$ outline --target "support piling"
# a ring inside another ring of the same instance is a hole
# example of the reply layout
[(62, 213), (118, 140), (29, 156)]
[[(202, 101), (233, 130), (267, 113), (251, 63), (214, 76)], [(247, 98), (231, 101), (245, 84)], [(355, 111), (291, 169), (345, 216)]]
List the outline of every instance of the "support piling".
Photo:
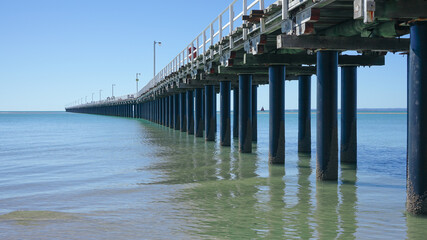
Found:
[(174, 128), (175, 130), (179, 130), (180, 128), (180, 112), (179, 114), (180, 106), (180, 96), (179, 94), (175, 94), (174, 97)]
[(203, 96), (203, 91), (201, 88), (197, 88), (196, 90), (195, 88), (195, 136), (198, 137), (203, 137), (203, 124), (204, 124), (202, 115), (203, 101), (202, 102)]
[(231, 82), (229, 81), (224, 81), (220, 82), (220, 145), (223, 146), (230, 146), (231, 138), (230, 114), (230, 100)]
[(357, 66), (346, 66), (341, 68), (341, 133), (340, 156), (340, 160), (342, 163), (357, 164)]
[(299, 80), (298, 84), (299, 92), (298, 98), (299, 96), (298, 107), (298, 152), (303, 153), (311, 153), (311, 76), (307, 75), (297, 77)]
[(248, 74), (240, 74), (239, 77), (239, 151), (243, 153), (251, 153), (252, 151), (252, 91), (252, 75)]
[(285, 66), (270, 66), (269, 69), (269, 163), (274, 164), (284, 164), (285, 160), (285, 120), (284, 116), (285, 102)]
[(186, 92), (186, 98), (187, 122), (187, 132), (189, 135), (193, 135), (194, 133), (194, 99), (193, 95), (194, 91), (192, 90), (190, 90)]
[(180, 93), (180, 128), (181, 132), (186, 132), (187, 130), (187, 112), (186, 107), (187, 103), (186, 102), (187, 99), (186, 92), (182, 92), (184, 93)]
[(216, 114), (214, 104), (215, 104), (214, 97), (216, 96), (215, 91), (215, 87), (212, 85), (206, 85), (205, 88), (205, 140), (208, 141), (214, 141), (215, 139), (215, 130), (216, 124), (214, 115)]
[(318, 180), (329, 180), (336, 181), (338, 176), (338, 149), (337, 126), (337, 79), (338, 57), (337, 51), (319, 51), (317, 54), (317, 133), (317, 164), (316, 175)]
[(410, 30), (411, 39), (410, 42), (409, 63), (408, 82), (408, 122), (407, 171), (407, 201), (406, 205), (407, 211), (413, 214), (427, 215), (427, 83), (427, 21), (421, 22), (415, 22), (411, 25)]
[(257, 135), (258, 137), (257, 130), (257, 111), (258, 113), (257, 104), (257, 93), (258, 85), (253, 85), (252, 88), (252, 140), (253, 142), (257, 142)]
[(238, 133), (239, 113), (239, 88), (237, 87), (236, 86), (233, 90), (233, 138), (235, 138), (237, 139), (239, 135)]

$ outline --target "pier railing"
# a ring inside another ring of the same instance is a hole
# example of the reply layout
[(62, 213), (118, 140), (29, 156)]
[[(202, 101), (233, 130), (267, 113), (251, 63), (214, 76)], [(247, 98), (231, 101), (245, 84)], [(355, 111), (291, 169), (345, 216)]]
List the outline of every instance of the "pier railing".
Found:
[[(169, 75), (177, 71), (182, 67), (195, 64), (196, 60), (201, 60), (205, 63), (207, 55), (213, 56), (214, 52), (213, 46), (217, 43), (223, 40), (224, 36), (229, 36), (236, 30), (237, 26), (241, 26), (243, 22), (242, 17), (252, 10), (265, 10), (265, 3), (272, 3), (275, 1), (253, 0), (255, 1), (247, 0), (235, 0), (223, 11), (194, 39), (167, 65), (145, 86), (138, 92), (136, 97), (139, 97), (163, 81)], [(243, 33), (243, 39), (246, 40), (248, 29), (242, 29)], [(280, 0), (275, 2), (280, 5), (283, 0)], [(260, 25), (265, 24), (261, 18)], [(242, 9), (236, 14), (236, 9)], [(232, 40), (230, 37), (230, 43), (232, 46)]]

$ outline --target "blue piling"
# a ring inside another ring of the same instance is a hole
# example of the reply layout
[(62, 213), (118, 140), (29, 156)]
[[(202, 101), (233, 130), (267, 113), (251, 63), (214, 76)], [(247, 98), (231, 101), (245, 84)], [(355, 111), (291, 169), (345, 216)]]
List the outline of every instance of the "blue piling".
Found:
[(180, 96), (179, 94), (175, 94), (174, 97), (174, 128), (175, 130), (179, 130), (180, 128), (180, 112), (179, 114), (180, 106)]
[(203, 90), (199, 88), (194, 90), (195, 92), (195, 136), (198, 137), (203, 137), (203, 126), (204, 124), (203, 119), (203, 115), (202, 111), (203, 107), (203, 100), (202, 102), (203, 96)]
[(285, 102), (285, 70), (286, 70), (284, 66), (270, 66), (269, 69), (269, 164), (284, 164), (285, 160), (285, 120), (284, 116)]
[(214, 103), (215, 103), (214, 99), (215, 93), (215, 87), (211, 85), (206, 85), (205, 88), (205, 132), (206, 130), (205, 136), (205, 140), (208, 141), (214, 141), (215, 139), (215, 130), (214, 128), (216, 127), (215, 116), (214, 117), (215, 112)]
[(338, 176), (338, 148), (337, 125), (337, 89), (338, 55), (337, 51), (319, 51), (317, 54), (317, 116), (317, 163), (316, 176), (318, 180), (329, 180), (336, 181)]
[(239, 119), (239, 89), (240, 88), (236, 87), (233, 90), (233, 138), (235, 138), (237, 139), (239, 135), (238, 131)]
[(257, 130), (257, 111), (258, 113), (257, 104), (257, 93), (258, 85), (253, 85), (252, 88), (252, 140), (253, 142), (257, 142), (257, 135), (258, 137)]
[(175, 96), (171, 95), (169, 96), (168, 97), (168, 103), (169, 101), (168, 106), (169, 104), (168, 109), (169, 107), (168, 112), (169, 110), (168, 116), (169, 124), (169, 128), (172, 128), (173, 129), (175, 125), (174, 124), (174, 97)]
[(193, 94), (194, 92), (193, 90), (189, 90), (186, 94), (187, 100), (186, 99), (187, 107), (186, 105), (187, 113), (187, 132), (189, 135), (193, 135), (194, 133), (194, 98)]
[(340, 160), (342, 163), (357, 164), (357, 66), (346, 66), (341, 68), (341, 133), (340, 156)]
[(298, 85), (299, 92), (298, 99), (299, 97), (298, 106), (298, 152), (303, 153), (311, 153), (311, 76), (308, 75), (298, 76), (299, 81)]
[(427, 21), (422, 22), (420, 21), (412, 24), (410, 28), (410, 42), (409, 63), (408, 84), (409, 88), (408, 101), (408, 123), (407, 170), (407, 203), (406, 205), (407, 211), (413, 214), (423, 215), (427, 215), (427, 123), (427, 84), (425, 83), (427, 80)]
[(180, 128), (181, 132), (186, 132), (187, 130), (187, 117), (186, 104), (187, 106), (186, 99), (186, 93), (184, 92), (182, 93), (180, 93)]
[(252, 75), (248, 74), (240, 74), (239, 77), (239, 151), (243, 153), (252, 153), (252, 99), (251, 101), (252, 95)]
[(230, 114), (230, 100), (231, 82), (229, 81), (224, 81), (220, 82), (220, 145), (223, 146), (230, 146), (231, 138)]

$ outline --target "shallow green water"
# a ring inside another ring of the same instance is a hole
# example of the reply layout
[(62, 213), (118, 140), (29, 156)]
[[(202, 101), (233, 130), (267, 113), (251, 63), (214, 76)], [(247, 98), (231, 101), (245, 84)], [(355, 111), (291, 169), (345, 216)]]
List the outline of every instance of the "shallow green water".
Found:
[(359, 126), (358, 168), (341, 165), (339, 183), (315, 181), (315, 129), (313, 128), (313, 152), (311, 156), (297, 154), (297, 114), (286, 114), (286, 166), (268, 166), (268, 114), (258, 114), (259, 131), (253, 154), (239, 154), (236, 140), (231, 147), (220, 147), (218, 143), (209, 142), (141, 120), (89, 115), (60, 113), (2, 113), (0, 117), (0, 225), (0, 239), (259, 239), (424, 239), (427, 234), (427, 219), (405, 214), (406, 114), (358, 114)]

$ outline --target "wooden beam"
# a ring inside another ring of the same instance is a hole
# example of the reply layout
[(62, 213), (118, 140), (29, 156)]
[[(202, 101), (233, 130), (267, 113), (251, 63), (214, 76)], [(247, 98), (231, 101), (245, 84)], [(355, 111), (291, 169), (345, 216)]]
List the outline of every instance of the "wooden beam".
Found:
[(298, 36), (281, 34), (277, 36), (277, 49), (302, 49), (325, 50), (334, 50), (343, 51), (347, 50), (362, 51), (366, 50), (375, 51), (382, 51), (401, 52), (409, 50), (409, 39), (385, 38), (373, 38), (351, 37), (338, 37), (316, 36)]
[(375, 3), (377, 4), (375, 15), (379, 18), (400, 19), (423, 18), (427, 18), (427, 4), (425, 0), (400, 0), (396, 1), (389, 1)]
[[(304, 53), (302, 54), (266, 54), (260, 55), (255, 56), (250, 54), (246, 54), (242, 63), (243, 66), (247, 66), (274, 65), (314, 65), (317, 63), (317, 59), (316, 55), (309, 55)], [(381, 66), (385, 64), (385, 57), (377, 55), (339, 55), (338, 60), (339, 66)]]

